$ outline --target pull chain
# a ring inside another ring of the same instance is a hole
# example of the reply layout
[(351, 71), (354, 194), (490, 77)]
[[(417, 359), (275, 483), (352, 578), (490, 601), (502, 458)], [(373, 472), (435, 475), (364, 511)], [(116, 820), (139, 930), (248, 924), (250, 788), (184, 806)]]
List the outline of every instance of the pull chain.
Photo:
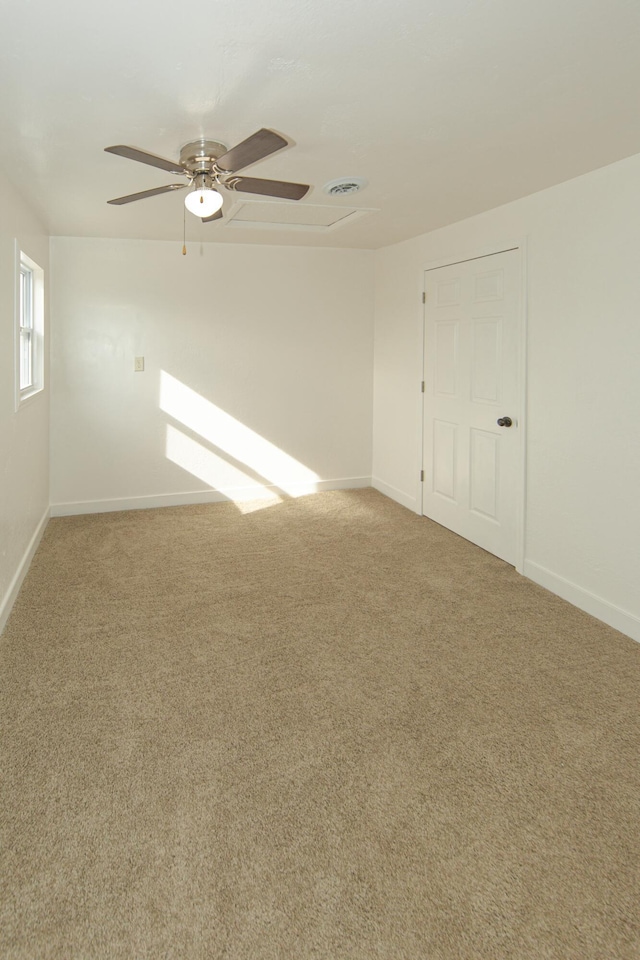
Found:
[(183, 204), (183, 240), (182, 255), (185, 256), (187, 252), (186, 247), (186, 208)]

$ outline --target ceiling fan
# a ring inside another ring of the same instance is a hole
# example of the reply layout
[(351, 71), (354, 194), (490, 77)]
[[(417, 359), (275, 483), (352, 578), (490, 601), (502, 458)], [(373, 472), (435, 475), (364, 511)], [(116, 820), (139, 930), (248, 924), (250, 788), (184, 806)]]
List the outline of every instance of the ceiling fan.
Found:
[(187, 178), (188, 183), (174, 183), (110, 200), (110, 204), (119, 205), (193, 186), (185, 199), (186, 208), (205, 222), (221, 219), (223, 199), (217, 188), (221, 186), (229, 190), (299, 201), (311, 189), (308, 185), (276, 180), (269, 180), (235, 175), (238, 171), (289, 145), (283, 137), (271, 130), (263, 128), (229, 150), (223, 143), (205, 139), (191, 141), (182, 147), (179, 160), (173, 161), (131, 146), (117, 145), (104, 148), (107, 152), (144, 163)]

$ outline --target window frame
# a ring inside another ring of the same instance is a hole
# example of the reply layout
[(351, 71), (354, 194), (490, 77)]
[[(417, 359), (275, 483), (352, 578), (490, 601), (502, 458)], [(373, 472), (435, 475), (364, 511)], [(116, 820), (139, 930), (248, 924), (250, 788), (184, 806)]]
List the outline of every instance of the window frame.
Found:
[[(16, 239), (15, 356), (15, 401), (17, 410), (27, 401), (44, 391), (44, 271), (21, 247)], [(28, 377), (22, 376), (28, 366)], [(28, 346), (25, 353), (25, 341)]]

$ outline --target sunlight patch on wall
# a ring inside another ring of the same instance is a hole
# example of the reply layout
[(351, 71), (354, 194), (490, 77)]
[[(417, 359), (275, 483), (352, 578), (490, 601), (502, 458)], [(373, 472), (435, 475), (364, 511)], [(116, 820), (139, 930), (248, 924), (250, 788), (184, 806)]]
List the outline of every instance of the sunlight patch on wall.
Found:
[[(165, 371), (160, 372), (160, 409), (237, 462), (246, 465), (251, 471), (289, 495), (294, 497), (317, 492), (318, 475), (257, 433)], [(224, 464), (223, 458), (217, 458)]]
[(166, 426), (166, 457), (170, 460), (231, 500), (239, 506), (244, 513), (283, 501), (281, 497), (274, 491), (259, 482), (181, 431), (171, 425)]

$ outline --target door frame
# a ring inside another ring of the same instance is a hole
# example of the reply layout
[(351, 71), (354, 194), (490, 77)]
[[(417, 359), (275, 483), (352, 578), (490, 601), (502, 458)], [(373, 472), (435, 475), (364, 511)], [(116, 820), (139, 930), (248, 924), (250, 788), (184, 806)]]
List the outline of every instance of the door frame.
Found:
[[(427, 262), (421, 269), (421, 291), (425, 290), (424, 273), (463, 262), (485, 258), (496, 254), (518, 250), (519, 259), (519, 281), (518, 314), (516, 327), (517, 343), (517, 388), (520, 410), (518, 421), (518, 455), (519, 463), (516, 496), (516, 535), (515, 570), (524, 575), (526, 518), (526, 471), (527, 387), (527, 246), (526, 237), (516, 240), (487, 246)], [(420, 332), (422, 381), (426, 383), (425, 357), (426, 345), (426, 314), (427, 304), (423, 302), (420, 320)], [(421, 389), (419, 396), (420, 407), (418, 420), (420, 427), (419, 452), (419, 472), (423, 469), (425, 452), (424, 445), (424, 395)], [(424, 517), (424, 482), (419, 479), (417, 499), (420, 515)]]

